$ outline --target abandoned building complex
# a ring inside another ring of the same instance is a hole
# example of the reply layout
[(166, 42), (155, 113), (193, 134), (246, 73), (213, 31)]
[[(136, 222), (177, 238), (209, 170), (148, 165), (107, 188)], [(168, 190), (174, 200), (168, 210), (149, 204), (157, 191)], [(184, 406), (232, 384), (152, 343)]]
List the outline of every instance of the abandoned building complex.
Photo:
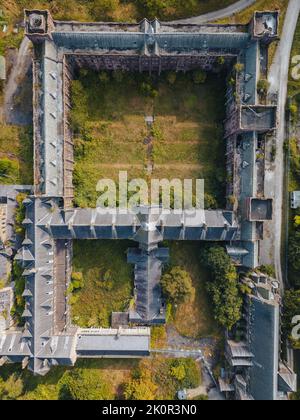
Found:
[[(263, 236), (264, 221), (272, 219), (272, 200), (264, 196), (264, 164), (256, 157), (264, 151), (264, 137), (276, 129), (276, 102), (261, 101), (257, 89), (258, 80), (267, 76), (269, 44), (278, 38), (278, 12), (256, 12), (249, 25), (187, 24), (171, 24), (145, 20), (138, 24), (108, 23), (83, 23), (54, 21), (48, 11), (25, 11), (25, 32), (34, 45), (33, 73), (34, 177), (33, 190), (24, 201), (26, 217), (23, 223), (26, 230), (26, 238), (14, 257), (24, 267), (26, 308), (23, 314), (25, 328), (7, 327), (0, 329), (0, 362), (20, 362), (36, 374), (45, 375), (53, 365), (73, 365), (78, 357), (142, 357), (150, 354), (150, 326), (165, 322), (165, 312), (159, 284), (163, 266), (168, 260), (168, 249), (158, 246), (164, 240), (220, 241), (226, 244), (228, 253), (238, 265), (252, 269), (259, 265), (259, 243)], [(228, 84), (225, 105), (227, 115), (224, 128), (227, 153), (227, 197), (231, 197), (225, 210), (207, 210), (190, 219), (185, 215), (166, 215), (153, 213), (151, 208), (141, 208), (139, 214), (110, 216), (98, 214), (97, 209), (81, 209), (73, 207), (74, 190), (73, 185), (74, 148), (69, 119), (71, 106), (70, 85), (77, 69), (86, 67), (96, 70), (155, 72), (170, 70), (178, 72), (199, 69), (214, 71), (222, 57), (225, 67), (235, 75), (234, 83)], [(72, 265), (72, 243), (73, 239), (132, 239), (140, 245), (128, 251), (128, 263), (135, 265), (135, 308), (128, 313), (128, 324), (137, 326), (116, 329), (81, 329), (71, 323), (66, 292), (70, 281)], [(259, 371), (272, 376), (270, 397), (277, 399), (279, 362), (279, 318), (275, 323), (274, 364), (271, 371), (264, 371), (270, 367), (255, 365), (255, 351), (269, 350), (268, 336), (261, 336), (260, 350), (251, 348), (248, 352), (252, 365), (248, 363), (249, 372), (254, 365), (253, 375), (245, 375), (242, 382), (244, 393), (250, 396), (254, 380), (260, 382)], [(10, 199), (5, 188), (0, 190), (2, 203)], [(236, 62), (241, 64), (239, 71), (233, 71)], [(5, 257), (6, 248), (3, 244), (1, 255)], [(233, 394), (232, 385), (228, 388), (223, 389)], [(242, 394), (236, 391), (237, 399)], [(242, 380), (238, 375), (234, 381)]]

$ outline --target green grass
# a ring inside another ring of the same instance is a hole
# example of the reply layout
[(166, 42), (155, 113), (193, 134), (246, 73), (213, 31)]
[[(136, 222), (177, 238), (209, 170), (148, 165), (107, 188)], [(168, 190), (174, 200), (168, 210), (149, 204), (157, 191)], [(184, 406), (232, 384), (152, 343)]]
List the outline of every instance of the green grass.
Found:
[[(111, 178), (117, 181), (120, 170), (128, 170), (129, 179), (142, 178), (149, 182), (151, 178), (168, 179), (204, 178), (207, 193), (214, 196), (220, 207), (224, 206), (225, 188), (225, 158), (222, 122), (224, 118), (224, 98), (225, 84), (222, 76), (208, 75), (205, 84), (194, 84), (191, 73), (177, 75), (176, 83), (170, 84), (167, 80), (167, 75), (157, 76), (151, 79), (147, 76), (138, 74), (118, 74), (118, 77), (104, 73), (96, 74), (85, 70), (72, 84), (73, 102), (72, 121), (75, 131), (75, 152), (76, 160), (74, 177), (75, 191), (75, 204), (81, 207), (95, 206), (98, 196), (96, 190), (97, 182), (103, 178)], [(155, 114), (155, 125), (152, 134), (152, 150), (143, 142), (149, 134), (145, 121), (145, 116)], [(155, 94), (155, 98), (145, 94), (143, 88), (145, 82)], [(153, 173), (146, 173), (147, 163), (153, 163)]]
[(74, 301), (71, 308), (73, 321), (81, 327), (109, 327), (111, 320), (111, 313), (114, 311), (123, 311), (128, 309), (132, 295), (133, 279), (133, 267), (126, 262), (126, 252), (129, 247), (134, 246), (130, 241), (74, 241), (74, 249), (73, 272), (83, 272), (84, 286), (80, 291), (73, 292)]
[(217, 324), (214, 319), (213, 310), (206, 289), (206, 283), (210, 279), (209, 274), (201, 265), (199, 259), (201, 244), (189, 242), (169, 242), (166, 244), (170, 249), (170, 266), (180, 266), (189, 273), (192, 279), (196, 292), (195, 300), (178, 306), (174, 314), (171, 322), (176, 328), (179, 333), (184, 336), (193, 338), (214, 337), (218, 337), (220, 333)]

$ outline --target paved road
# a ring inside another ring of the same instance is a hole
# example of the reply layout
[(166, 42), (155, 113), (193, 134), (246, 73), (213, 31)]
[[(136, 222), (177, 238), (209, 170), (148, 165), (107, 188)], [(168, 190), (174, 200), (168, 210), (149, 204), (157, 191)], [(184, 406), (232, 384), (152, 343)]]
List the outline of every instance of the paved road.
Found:
[(197, 24), (201, 24), (209, 22), (228, 17), (245, 9), (249, 7), (255, 3), (255, 0), (241, 0), (223, 9), (203, 15), (190, 18), (174, 21), (171, 23), (178, 23)]
[(265, 195), (274, 199), (274, 217), (272, 223), (266, 224), (266, 229), (268, 233), (267, 237), (263, 242), (261, 248), (261, 261), (263, 264), (274, 263), (277, 277), (283, 288), (284, 286), (281, 262), (281, 252), (282, 224), (284, 195), (283, 186), (284, 160), (283, 149), (285, 138), (286, 129), (285, 122), (285, 109), (287, 97), (287, 88), (289, 71), (290, 57), (295, 31), (300, 10), (300, 4), (299, 0), (290, 0), (285, 19), (281, 40), (276, 53), (274, 61), (269, 73), (270, 90), (270, 94), (278, 94), (278, 126), (276, 142), (277, 150), (275, 163), (266, 168)]

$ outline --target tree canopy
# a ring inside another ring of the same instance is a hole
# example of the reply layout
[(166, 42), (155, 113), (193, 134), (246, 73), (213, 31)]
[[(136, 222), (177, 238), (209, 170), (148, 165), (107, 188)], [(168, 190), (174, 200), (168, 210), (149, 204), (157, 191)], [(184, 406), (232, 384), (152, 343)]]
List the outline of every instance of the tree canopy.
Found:
[(191, 277), (190, 277), (189, 273), (179, 267), (173, 267), (170, 272), (165, 274), (162, 278), (161, 283), (163, 291), (168, 300), (172, 303), (178, 304), (182, 303), (194, 298), (195, 294), (195, 290), (193, 286)]
[(211, 271), (212, 277), (212, 282), (208, 284), (207, 288), (213, 300), (215, 316), (216, 320), (223, 326), (230, 330), (241, 319), (242, 299), (239, 288), (237, 271), (231, 259), (222, 246), (209, 246), (202, 252), (201, 259), (202, 263)]
[(113, 399), (113, 392), (111, 388), (111, 385), (102, 378), (99, 378), (99, 375), (95, 375), (95, 372), (91, 369), (77, 369), (68, 371), (64, 374), (59, 384), (60, 394), (60, 399), (71, 400), (108, 400)]

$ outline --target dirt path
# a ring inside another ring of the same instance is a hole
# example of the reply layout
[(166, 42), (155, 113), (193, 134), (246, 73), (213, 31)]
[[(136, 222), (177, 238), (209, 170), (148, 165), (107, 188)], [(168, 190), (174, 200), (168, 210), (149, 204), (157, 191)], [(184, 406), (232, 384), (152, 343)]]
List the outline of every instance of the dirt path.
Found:
[(30, 51), (30, 41), (25, 37), (22, 42), (17, 55), (16, 62), (13, 67), (8, 80), (5, 87), (4, 108), (4, 116), (6, 123), (10, 124), (23, 125), (28, 123), (28, 120), (24, 117), (23, 113), (19, 112), (15, 109), (15, 99), (17, 94), (20, 87), (20, 82), (27, 75), (32, 62), (32, 59)]

